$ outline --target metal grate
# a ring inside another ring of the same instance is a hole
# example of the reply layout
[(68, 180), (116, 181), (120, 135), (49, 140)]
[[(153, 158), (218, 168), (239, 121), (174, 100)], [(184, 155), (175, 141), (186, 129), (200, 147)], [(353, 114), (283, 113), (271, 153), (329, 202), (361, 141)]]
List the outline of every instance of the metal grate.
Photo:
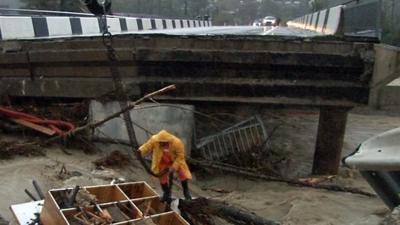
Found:
[(202, 138), (198, 142), (196, 146), (200, 151), (201, 155), (206, 159), (211, 160), (219, 160), (231, 155), (237, 156), (242, 152), (247, 152), (257, 147), (262, 151), (266, 151), (266, 142), (268, 137), (263, 123), (259, 116), (255, 116), (236, 124), (216, 134)]

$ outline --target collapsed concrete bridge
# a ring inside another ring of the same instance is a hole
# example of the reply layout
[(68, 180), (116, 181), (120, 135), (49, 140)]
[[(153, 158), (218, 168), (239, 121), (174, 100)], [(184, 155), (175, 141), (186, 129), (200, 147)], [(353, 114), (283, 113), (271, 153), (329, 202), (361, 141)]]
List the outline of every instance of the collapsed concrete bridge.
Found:
[[(374, 43), (318, 38), (310, 39), (249, 36), (204, 36), (127, 35), (114, 38), (113, 43), (116, 50), (119, 70), (130, 96), (135, 97), (169, 84), (176, 84), (177, 90), (158, 99), (178, 102), (203, 103), (217, 103), (279, 105), (285, 105), (320, 108), (320, 118), (313, 170), (315, 174), (336, 173), (339, 163), (348, 110), (355, 106), (367, 104), (369, 95), (369, 83), (373, 75), (374, 59)], [(22, 41), (1, 41), (0, 70), (2, 95), (25, 97), (45, 97), (94, 98), (112, 92), (113, 88), (107, 55), (101, 38), (81, 38), (73, 39)]]

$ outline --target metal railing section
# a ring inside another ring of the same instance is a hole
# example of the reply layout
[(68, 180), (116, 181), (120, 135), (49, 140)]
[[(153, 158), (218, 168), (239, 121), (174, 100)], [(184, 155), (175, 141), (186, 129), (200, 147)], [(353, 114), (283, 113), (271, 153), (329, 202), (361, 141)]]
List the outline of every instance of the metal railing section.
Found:
[(198, 142), (196, 146), (199, 150), (203, 158), (210, 160), (220, 160), (229, 156), (240, 156), (240, 153), (248, 152), (256, 148), (260, 151), (267, 151), (267, 144), (268, 136), (264, 124), (259, 116), (255, 116), (236, 124), (216, 134), (202, 138)]

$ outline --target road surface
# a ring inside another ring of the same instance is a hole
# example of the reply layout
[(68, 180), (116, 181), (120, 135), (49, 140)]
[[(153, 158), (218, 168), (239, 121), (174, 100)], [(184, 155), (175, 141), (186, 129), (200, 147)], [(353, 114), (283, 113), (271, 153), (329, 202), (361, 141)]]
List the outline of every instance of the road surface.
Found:
[(181, 35), (268, 35), (287, 36), (308, 37), (321, 35), (315, 32), (304, 30), (296, 28), (284, 27), (268, 27), (246, 26), (213, 26), (211, 27), (188, 28), (169, 30), (155, 30), (135, 32), (133, 33), (150, 34), (158, 34)]

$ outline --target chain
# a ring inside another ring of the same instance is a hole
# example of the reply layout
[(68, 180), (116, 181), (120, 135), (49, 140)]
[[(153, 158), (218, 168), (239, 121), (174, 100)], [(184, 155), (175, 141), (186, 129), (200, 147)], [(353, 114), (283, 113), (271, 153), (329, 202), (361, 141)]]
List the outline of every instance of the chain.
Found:
[[(121, 109), (128, 107), (129, 98), (124, 89), (124, 88), (117, 64), (117, 59), (116, 52), (112, 45), (113, 43), (113, 38), (112, 34), (108, 30), (106, 13), (101, 17), (103, 33), (102, 39), (103, 37), (103, 43), (107, 50), (107, 55), (109, 63), (109, 66), (113, 81), (114, 85), (115, 93), (120, 105)], [(127, 130), (130, 143), (131, 146), (136, 149), (138, 146), (134, 129), (131, 116), (129, 111), (123, 112), (123, 117)]]
[[(129, 98), (124, 89), (124, 88), (117, 64), (117, 59), (116, 52), (112, 45), (113, 44), (112, 35), (108, 30), (107, 23), (106, 10), (104, 5), (104, 13), (100, 19), (102, 25), (103, 33), (102, 37), (103, 39), (103, 43), (107, 50), (107, 55), (109, 63), (109, 66), (113, 81), (114, 85), (115, 93), (120, 105), (121, 109), (128, 107)], [(135, 150), (138, 146), (132, 120), (130, 115), (130, 111), (123, 112), (123, 117), (127, 130), (130, 144)], [(140, 162), (146, 171), (148, 173), (155, 177), (159, 177), (164, 175), (164, 171), (158, 174), (155, 174), (146, 163), (145, 159), (141, 157), (137, 157)], [(128, 155), (130, 152), (128, 149)]]

